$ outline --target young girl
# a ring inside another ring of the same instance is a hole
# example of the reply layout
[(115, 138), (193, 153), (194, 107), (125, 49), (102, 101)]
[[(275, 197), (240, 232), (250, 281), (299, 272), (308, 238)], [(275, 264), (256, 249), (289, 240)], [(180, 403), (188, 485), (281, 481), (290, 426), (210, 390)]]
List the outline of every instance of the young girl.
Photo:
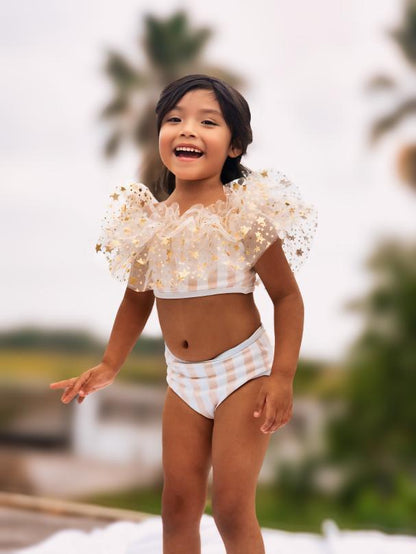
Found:
[[(50, 388), (65, 388), (61, 400), (68, 404), (76, 395), (81, 403), (87, 395), (112, 383), (144, 328), (156, 299), (157, 311), (165, 344), (168, 385), (164, 404), (162, 437), (164, 482), (162, 497), (163, 554), (200, 554), (200, 520), (205, 508), (209, 470), (213, 468), (212, 513), (228, 554), (264, 554), (264, 545), (255, 510), (256, 484), (271, 434), (291, 419), (293, 382), (303, 333), (303, 301), (293, 273), (307, 257), (317, 225), (316, 207), (304, 202), (296, 186), (277, 170), (251, 171), (239, 163), (252, 139), (250, 107), (240, 93), (222, 80), (201, 74), (186, 76), (169, 84), (162, 92), (156, 108), (160, 158), (164, 166), (160, 184), (167, 199), (158, 202), (152, 191), (141, 182), (115, 187), (96, 249), (106, 255), (112, 275), (128, 283), (101, 363), (77, 377), (50, 384)], [(253, 299), (254, 286), (259, 284), (258, 274), (274, 305), (275, 345), (273, 349)]]

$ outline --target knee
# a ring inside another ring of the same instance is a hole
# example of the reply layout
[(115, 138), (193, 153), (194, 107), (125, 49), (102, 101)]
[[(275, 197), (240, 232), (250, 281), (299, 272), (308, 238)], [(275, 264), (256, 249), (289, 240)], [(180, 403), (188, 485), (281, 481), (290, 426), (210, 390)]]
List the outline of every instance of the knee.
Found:
[(184, 483), (181, 489), (165, 484), (162, 493), (162, 502), (161, 517), (165, 531), (172, 530), (177, 530), (182, 527), (187, 527), (200, 522), (205, 507), (206, 499), (206, 492), (189, 488), (188, 489)]
[(245, 529), (249, 521), (256, 517), (255, 510), (255, 502), (249, 503), (246, 498), (243, 502), (243, 499), (230, 495), (217, 496), (212, 498), (212, 513), (216, 524), (221, 533), (230, 536), (234, 534), (239, 533), (241, 529)]

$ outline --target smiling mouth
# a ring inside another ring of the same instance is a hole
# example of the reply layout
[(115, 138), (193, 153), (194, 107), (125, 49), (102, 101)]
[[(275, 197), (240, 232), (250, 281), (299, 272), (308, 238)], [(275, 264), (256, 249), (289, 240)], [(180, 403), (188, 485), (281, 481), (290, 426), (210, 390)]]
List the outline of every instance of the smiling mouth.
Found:
[(203, 156), (203, 155), (202, 151), (201, 153), (190, 151), (186, 151), (180, 150), (176, 151), (175, 149), (174, 153), (176, 157), (181, 158), (186, 158), (195, 159), (199, 158)]

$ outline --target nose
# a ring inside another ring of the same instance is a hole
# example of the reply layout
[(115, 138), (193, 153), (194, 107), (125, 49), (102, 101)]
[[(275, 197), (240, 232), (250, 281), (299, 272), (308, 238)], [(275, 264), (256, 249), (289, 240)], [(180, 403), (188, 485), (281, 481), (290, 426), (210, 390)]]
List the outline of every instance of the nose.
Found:
[(181, 135), (186, 136), (195, 136), (195, 133), (192, 126), (189, 122), (188, 122), (184, 124), (181, 131)]

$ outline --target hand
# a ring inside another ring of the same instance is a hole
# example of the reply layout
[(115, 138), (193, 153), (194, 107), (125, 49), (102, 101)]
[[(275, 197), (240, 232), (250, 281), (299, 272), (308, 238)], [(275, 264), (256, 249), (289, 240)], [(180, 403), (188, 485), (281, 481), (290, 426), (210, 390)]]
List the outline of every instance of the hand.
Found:
[(254, 417), (260, 417), (262, 413), (265, 414), (265, 420), (260, 430), (264, 433), (272, 433), (289, 421), (292, 415), (293, 401), (293, 384), (292, 379), (280, 376), (269, 375), (268, 379), (264, 380), (263, 384), (258, 394), (254, 412)]
[(103, 362), (79, 375), (81, 376), (52, 383), (48, 387), (55, 389), (64, 388), (65, 390), (61, 398), (62, 403), (69, 403), (78, 393), (78, 403), (82, 402), (88, 394), (111, 384), (114, 380), (117, 373), (114, 369), (107, 364)]

